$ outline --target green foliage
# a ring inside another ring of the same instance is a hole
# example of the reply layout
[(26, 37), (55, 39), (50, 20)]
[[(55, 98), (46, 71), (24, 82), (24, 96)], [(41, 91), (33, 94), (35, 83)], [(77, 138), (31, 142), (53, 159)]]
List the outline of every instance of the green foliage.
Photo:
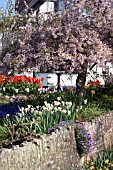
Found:
[[(20, 82), (16, 83), (7, 83), (3, 85), (0, 85), (0, 93), (3, 95), (7, 95), (11, 96), (17, 94), (21, 94), (32, 95), (30, 94), (38, 95), (38, 89), (39, 89), (37, 84), (36, 83), (32, 84), (32, 85), (26, 82)], [(26, 91), (27, 87), (29, 91), (29, 92)], [(17, 88), (18, 92), (16, 92), (16, 90)]]
[(95, 102), (100, 105), (98, 106), (103, 109), (104, 108), (107, 110), (113, 110), (113, 85), (111, 84), (110, 84), (106, 86), (99, 86), (96, 88), (95, 89), (95, 95), (93, 95), (93, 99), (92, 102)]
[(97, 102), (101, 103), (100, 104), (100, 107), (103, 108), (110, 109), (108, 110), (113, 110), (113, 95), (111, 96), (107, 94), (104, 94), (100, 96), (97, 100)]
[(5, 140), (8, 138), (8, 132), (6, 128), (7, 127), (5, 127), (2, 125), (0, 125), (0, 141)]
[(38, 96), (34, 99), (28, 100), (22, 102), (24, 105), (29, 104), (35, 106), (40, 105), (40, 106), (44, 105), (44, 102), (47, 101), (49, 103), (51, 103), (55, 101), (56, 99), (57, 101), (57, 97), (61, 97), (61, 100), (66, 101), (72, 101), (73, 102), (74, 101), (76, 92), (71, 92), (68, 91), (64, 92), (60, 93), (62, 92), (48, 93), (50, 92), (46, 93), (48, 92), (44, 93), (41, 93), (43, 94), (37, 95)]
[(86, 107), (81, 110), (79, 110), (79, 112), (77, 114), (76, 118), (81, 121), (91, 120), (100, 115), (103, 113), (107, 112), (108, 110), (107, 109), (103, 107), (104, 108), (101, 108), (99, 103), (93, 102), (95, 103), (89, 103)]

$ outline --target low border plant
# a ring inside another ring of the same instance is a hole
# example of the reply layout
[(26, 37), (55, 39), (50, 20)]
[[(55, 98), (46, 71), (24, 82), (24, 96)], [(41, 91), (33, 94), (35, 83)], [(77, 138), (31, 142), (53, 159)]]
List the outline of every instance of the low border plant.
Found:
[(82, 123), (77, 125), (75, 130), (75, 134), (77, 145), (78, 152), (80, 156), (80, 157), (85, 156), (92, 151), (93, 143), (94, 142), (88, 130), (85, 129), (83, 124)]

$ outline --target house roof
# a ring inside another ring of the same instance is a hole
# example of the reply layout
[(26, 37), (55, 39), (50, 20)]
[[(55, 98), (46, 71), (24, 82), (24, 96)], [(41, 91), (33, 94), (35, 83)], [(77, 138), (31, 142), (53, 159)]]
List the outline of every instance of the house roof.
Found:
[[(25, 0), (25, 1), (29, 8), (36, 9), (37, 9), (47, 0)], [(15, 3), (15, 8), (17, 12), (21, 14), (25, 13), (25, 11), (27, 8), (24, 2), (24, 0), (16, 0)]]

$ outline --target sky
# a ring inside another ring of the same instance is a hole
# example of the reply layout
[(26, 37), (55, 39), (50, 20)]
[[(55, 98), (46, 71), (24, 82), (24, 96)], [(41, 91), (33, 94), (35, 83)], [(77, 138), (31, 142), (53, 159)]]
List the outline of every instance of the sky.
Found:
[[(7, 2), (8, 1), (10, 0), (0, 0), (0, 8), (2, 5), (5, 10)], [(13, 3), (15, 0), (12, 0)]]
[(6, 0), (0, 0), (0, 8), (2, 5), (5, 9), (6, 5)]

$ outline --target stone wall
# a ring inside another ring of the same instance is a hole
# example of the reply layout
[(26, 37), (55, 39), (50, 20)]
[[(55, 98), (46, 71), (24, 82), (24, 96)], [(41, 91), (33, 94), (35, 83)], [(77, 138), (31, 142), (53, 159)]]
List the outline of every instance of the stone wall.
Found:
[(86, 129), (88, 129), (94, 141), (93, 147), (93, 151), (89, 154), (87, 158), (83, 158), (82, 162), (87, 162), (91, 156), (92, 156), (95, 160), (99, 152), (103, 150), (103, 149), (107, 149), (108, 147), (113, 145), (113, 111), (111, 112), (110, 112), (106, 114), (104, 114), (98, 117), (93, 120), (92, 120), (89, 122), (83, 122)]
[(19, 145), (12, 147), (14, 148), (8, 149), (2, 148), (0, 151), (0, 170), (80, 170), (80, 169), (79, 165), (87, 162), (92, 155), (95, 159), (100, 151), (108, 147), (108, 146), (113, 144), (113, 112), (109, 112), (111, 113), (105, 114), (103, 115), (90, 122), (83, 122), (85, 126), (85, 127), (91, 134), (94, 140), (94, 145), (92, 153), (87, 156), (80, 159), (80, 158), (77, 151), (75, 137), (75, 130), (76, 126), (62, 127), (54, 132), (50, 134), (41, 135), (40, 138), (34, 138), (32, 142), (24, 142), (22, 147), (18, 146)]

